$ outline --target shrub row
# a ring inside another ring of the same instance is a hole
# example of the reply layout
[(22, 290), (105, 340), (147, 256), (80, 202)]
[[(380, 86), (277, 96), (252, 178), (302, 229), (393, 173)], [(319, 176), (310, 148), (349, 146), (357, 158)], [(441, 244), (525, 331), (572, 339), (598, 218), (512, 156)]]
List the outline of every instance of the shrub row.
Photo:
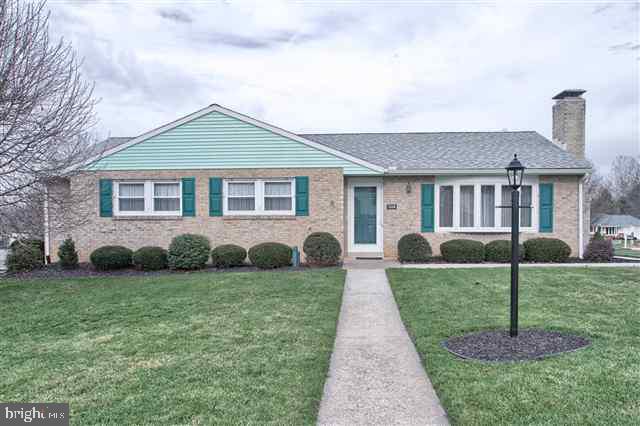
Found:
[[(202, 235), (190, 234), (183, 234), (173, 238), (168, 250), (158, 247), (143, 247), (134, 252), (122, 246), (104, 246), (93, 251), (90, 256), (91, 263), (97, 270), (115, 270), (129, 267), (133, 265), (142, 270), (158, 270), (167, 268), (181, 270), (194, 270), (204, 268), (210, 256), (213, 265), (218, 268), (228, 268), (244, 265), (247, 254), (252, 264), (261, 269), (272, 269), (291, 265), (292, 257), (292, 248), (285, 244), (274, 242), (268, 242), (259, 244), (250, 248), (248, 252), (240, 246), (229, 244), (218, 246), (212, 250), (208, 238)], [(339, 264), (342, 253), (339, 241), (332, 234), (321, 232), (310, 234), (305, 240), (303, 248), (309, 265), (327, 266)], [(65, 263), (72, 263), (72, 257), (69, 253), (69, 260)], [(73, 248), (75, 255), (75, 263), (77, 266), (77, 254)], [(62, 263), (64, 258), (58, 253)], [(69, 240), (68, 246), (74, 243)]]
[[(455, 239), (444, 242), (440, 246), (441, 255), (445, 261), (456, 263), (479, 263), (484, 261), (505, 263), (511, 261), (511, 242), (507, 240), (497, 240), (484, 244), (478, 241), (465, 239)], [(571, 252), (570, 248), (564, 241), (553, 238), (535, 238), (526, 241), (519, 246), (519, 259), (534, 262), (566, 262)], [(400, 262), (425, 262), (431, 257), (432, 251), (429, 242), (419, 233), (404, 235), (398, 242), (398, 257)], [(612, 259), (613, 251), (610, 241), (608, 247), (603, 240), (595, 240), (588, 245), (585, 259), (595, 261), (606, 261)]]

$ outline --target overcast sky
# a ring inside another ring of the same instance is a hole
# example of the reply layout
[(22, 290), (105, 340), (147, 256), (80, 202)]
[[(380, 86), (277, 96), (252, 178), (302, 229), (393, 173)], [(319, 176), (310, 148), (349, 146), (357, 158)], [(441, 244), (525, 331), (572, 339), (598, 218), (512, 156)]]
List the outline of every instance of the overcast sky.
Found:
[(640, 8), (637, 3), (521, 3), (515, 6), (506, 4), (393, 2), (321, 2), (285, 3), (272, 0), (259, 2), (95, 2), (50, 0), (52, 31), (70, 40), (83, 58), (85, 76), (96, 85), (99, 136), (135, 136), (214, 102), (294, 132), (471, 131), (476, 130), (536, 130), (550, 139), (552, 96), (566, 88), (587, 89), (587, 156), (605, 170), (617, 154), (640, 155), (640, 38), (639, 34)]

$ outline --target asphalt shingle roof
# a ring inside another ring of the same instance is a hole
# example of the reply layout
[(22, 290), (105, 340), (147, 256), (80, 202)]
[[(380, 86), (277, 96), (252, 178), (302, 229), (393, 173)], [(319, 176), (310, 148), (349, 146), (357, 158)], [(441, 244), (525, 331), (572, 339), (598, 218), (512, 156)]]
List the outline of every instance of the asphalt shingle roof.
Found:
[(394, 167), (398, 170), (459, 169), (498, 169), (506, 167), (515, 153), (526, 168), (557, 169), (590, 168), (588, 161), (576, 159), (569, 153), (534, 131), (505, 132), (454, 132), (432, 133), (360, 133), (338, 134), (304, 134), (300, 136), (375, 164), (388, 168)]
[(591, 225), (616, 226), (640, 226), (640, 219), (630, 215), (619, 215), (601, 214), (597, 214), (591, 221)]

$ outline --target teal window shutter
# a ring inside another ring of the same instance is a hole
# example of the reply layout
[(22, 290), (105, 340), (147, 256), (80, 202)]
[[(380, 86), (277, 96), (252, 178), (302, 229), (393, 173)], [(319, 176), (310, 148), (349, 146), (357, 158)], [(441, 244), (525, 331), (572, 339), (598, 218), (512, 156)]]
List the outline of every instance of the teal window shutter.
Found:
[(187, 178), (182, 178), (182, 216), (189, 217), (195, 216), (195, 177), (189, 177)]
[(421, 184), (421, 232), (434, 232), (434, 184)]
[(99, 197), (100, 217), (112, 217), (113, 205), (112, 188), (113, 184), (111, 179), (99, 179)]
[(309, 216), (309, 178), (306, 176), (299, 176), (295, 178), (296, 192), (296, 216)]
[(539, 232), (553, 232), (553, 183), (545, 183), (539, 185), (539, 208), (540, 212), (539, 221)]
[(209, 178), (209, 215), (213, 217), (223, 215), (222, 198), (222, 178), (214, 177)]

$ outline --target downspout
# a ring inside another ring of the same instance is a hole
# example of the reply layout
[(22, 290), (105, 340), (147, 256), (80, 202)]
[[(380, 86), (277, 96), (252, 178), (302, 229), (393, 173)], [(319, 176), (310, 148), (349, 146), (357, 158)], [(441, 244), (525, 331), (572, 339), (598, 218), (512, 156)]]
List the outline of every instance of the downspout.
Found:
[(50, 250), (50, 246), (49, 223), (49, 216), (48, 193), (48, 185), (44, 191), (45, 196), (43, 205), (44, 211), (44, 246), (45, 264), (51, 264)]
[(583, 203), (583, 183), (584, 177), (580, 177), (578, 184), (578, 230), (579, 234), (578, 237), (579, 249), (578, 254), (580, 259), (584, 258), (583, 257), (584, 246), (583, 223), (583, 216), (584, 218), (583, 211), (584, 206)]

